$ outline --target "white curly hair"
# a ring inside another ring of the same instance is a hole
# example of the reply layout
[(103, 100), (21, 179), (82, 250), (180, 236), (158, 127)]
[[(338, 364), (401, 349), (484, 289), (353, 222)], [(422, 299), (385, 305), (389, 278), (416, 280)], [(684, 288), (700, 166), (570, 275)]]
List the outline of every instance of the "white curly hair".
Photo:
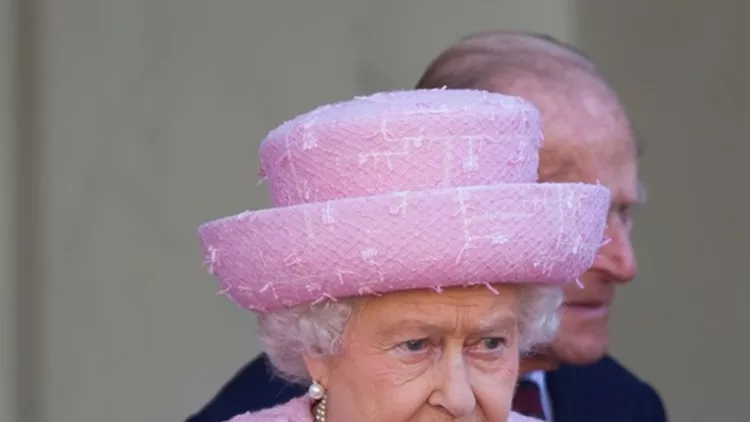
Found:
[[(337, 353), (347, 322), (356, 310), (356, 302), (348, 300), (332, 301), (328, 300), (315, 304), (303, 305), (258, 316), (259, 332), (265, 352), (279, 376), (291, 382), (305, 385), (311, 382), (303, 358), (303, 352), (316, 356), (330, 356)], [(556, 332), (559, 324), (558, 310), (562, 302), (562, 293), (561, 288), (541, 285), (522, 285), (520, 289), (520, 304), (521, 314), (519, 320), (520, 350), (523, 355), (533, 352), (535, 346), (549, 342)]]

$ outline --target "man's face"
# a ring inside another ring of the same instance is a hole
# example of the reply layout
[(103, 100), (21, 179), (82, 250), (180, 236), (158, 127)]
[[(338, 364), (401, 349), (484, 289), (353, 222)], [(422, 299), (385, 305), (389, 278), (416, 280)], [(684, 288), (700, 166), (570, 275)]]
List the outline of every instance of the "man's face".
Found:
[(580, 285), (571, 282), (564, 287), (565, 298), (558, 336), (551, 345), (549, 353), (553, 360), (570, 364), (587, 364), (598, 360), (607, 352), (609, 340), (608, 329), (609, 313), (617, 285), (630, 281), (636, 276), (637, 266), (630, 239), (632, 223), (630, 214), (632, 209), (639, 201), (639, 188), (637, 174), (637, 148), (630, 122), (616, 99), (600, 79), (589, 75), (580, 75), (574, 83), (542, 92), (523, 92), (524, 85), (516, 86), (515, 94), (529, 99), (540, 108), (544, 122), (545, 143), (540, 155), (540, 181), (600, 183), (612, 191), (612, 205), (608, 217), (606, 235), (608, 241), (599, 251), (591, 269), (580, 277)]

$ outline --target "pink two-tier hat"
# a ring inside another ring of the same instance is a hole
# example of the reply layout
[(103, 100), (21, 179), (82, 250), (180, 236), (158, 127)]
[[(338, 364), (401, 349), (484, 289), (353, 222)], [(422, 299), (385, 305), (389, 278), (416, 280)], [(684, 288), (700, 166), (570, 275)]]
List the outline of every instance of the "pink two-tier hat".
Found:
[(242, 213), (203, 224), (199, 229), (208, 271), (219, 280), (223, 292), (243, 307), (260, 313), (324, 300), (413, 289), (441, 289), (449, 287), (518, 283), (562, 284), (574, 280), (590, 266), (603, 239), (610, 198), (609, 190), (599, 185), (562, 183), (537, 183), (538, 151), (543, 141), (540, 111), (524, 100), (495, 93), (469, 90), (423, 90), (382, 93), (324, 106), (286, 122), (270, 132), (260, 147), (261, 170), (270, 189), (272, 208)]

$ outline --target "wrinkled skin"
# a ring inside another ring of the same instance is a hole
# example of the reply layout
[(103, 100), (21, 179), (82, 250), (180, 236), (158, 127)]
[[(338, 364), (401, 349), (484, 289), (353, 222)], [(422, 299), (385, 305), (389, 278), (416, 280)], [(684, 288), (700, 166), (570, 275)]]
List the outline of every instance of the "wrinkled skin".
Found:
[(545, 82), (533, 77), (518, 78), (510, 85), (497, 82), (494, 91), (525, 97), (541, 109), (544, 125), (545, 143), (540, 155), (539, 181), (600, 183), (612, 191), (612, 204), (608, 218), (606, 233), (608, 241), (599, 251), (591, 268), (579, 278), (583, 288), (573, 282), (564, 286), (565, 300), (561, 316), (561, 327), (555, 340), (547, 349), (545, 354), (526, 359), (522, 363), (522, 372), (538, 369), (551, 369), (560, 363), (573, 364), (589, 364), (601, 359), (608, 350), (609, 340), (609, 314), (616, 287), (632, 280), (637, 274), (636, 260), (630, 238), (632, 223), (631, 210), (641, 202), (637, 170), (637, 144), (631, 124), (617, 99), (605, 82), (589, 69), (569, 70), (565, 80)]
[(440, 422), (445, 421), (504, 421), (508, 419), (513, 392), (518, 374), (519, 344), (519, 285), (502, 284), (496, 286), (497, 295), (485, 287), (447, 289), (440, 293), (425, 290), (393, 293), (368, 299), (359, 308), (347, 325), (343, 336), (340, 353), (328, 358), (306, 358), (308, 369), (313, 378), (325, 386), (327, 393), (327, 416), (330, 421)]

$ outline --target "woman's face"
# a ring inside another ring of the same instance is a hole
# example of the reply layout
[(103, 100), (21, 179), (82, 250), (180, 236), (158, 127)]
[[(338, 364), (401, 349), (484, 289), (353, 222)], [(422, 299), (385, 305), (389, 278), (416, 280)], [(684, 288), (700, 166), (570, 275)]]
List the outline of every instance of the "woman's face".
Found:
[(519, 290), (515, 285), (496, 285), (497, 295), (485, 287), (448, 289), (440, 293), (429, 291), (415, 291), (395, 293), (365, 300), (346, 328), (340, 354), (324, 360), (307, 360), (311, 375), (327, 389), (328, 421), (367, 421), (390, 422), (423, 421), (429, 422), (450, 421), (503, 421), (507, 419), (517, 376), (519, 355), (518, 344)]

